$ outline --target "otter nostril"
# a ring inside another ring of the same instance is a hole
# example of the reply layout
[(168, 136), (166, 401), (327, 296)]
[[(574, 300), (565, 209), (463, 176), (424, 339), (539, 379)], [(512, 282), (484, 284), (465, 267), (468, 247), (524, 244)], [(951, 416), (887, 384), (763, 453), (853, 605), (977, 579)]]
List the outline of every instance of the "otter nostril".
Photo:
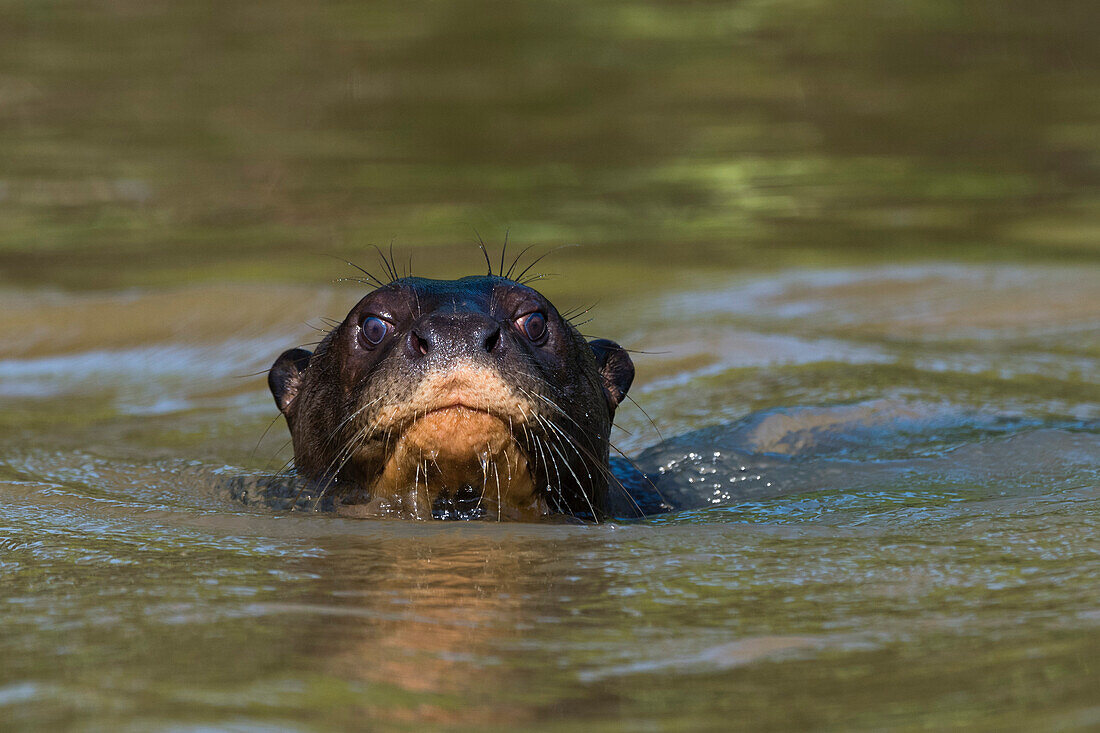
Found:
[(422, 355), (427, 355), (431, 346), (430, 342), (415, 331), (410, 331), (410, 345), (413, 351)]
[(499, 326), (498, 326), (492, 330), (484, 340), (483, 345), (486, 352), (492, 352), (496, 347), (499, 342), (501, 330)]

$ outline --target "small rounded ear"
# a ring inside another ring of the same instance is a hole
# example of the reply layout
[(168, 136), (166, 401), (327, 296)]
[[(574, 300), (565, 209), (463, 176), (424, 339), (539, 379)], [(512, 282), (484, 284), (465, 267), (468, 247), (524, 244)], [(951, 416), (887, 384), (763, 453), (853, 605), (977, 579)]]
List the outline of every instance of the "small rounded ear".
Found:
[(633, 380), (635, 372), (633, 362), (627, 353), (618, 343), (605, 339), (598, 339), (589, 342), (596, 359), (602, 379), (605, 395), (612, 413), (624, 398)]
[(302, 373), (308, 365), (312, 353), (302, 349), (291, 349), (281, 354), (270, 369), (268, 376), (268, 383), (278, 408), (285, 416), (298, 392), (301, 383)]

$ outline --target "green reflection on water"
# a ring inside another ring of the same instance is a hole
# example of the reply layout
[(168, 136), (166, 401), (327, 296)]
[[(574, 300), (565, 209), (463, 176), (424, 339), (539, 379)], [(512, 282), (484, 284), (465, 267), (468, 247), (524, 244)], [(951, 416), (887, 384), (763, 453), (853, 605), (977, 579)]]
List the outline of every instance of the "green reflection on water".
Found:
[[(0, 284), (11, 289), (0, 322), (15, 357), (108, 350), (88, 374), (35, 373), (46, 394), (5, 394), (0, 419), (0, 658), (0, 718), (17, 727), (151, 728), (174, 725), (280, 725), (293, 729), (389, 728), (698, 729), (1037, 729), (1097, 726), (1098, 658), (1095, 475), (1073, 475), (1043, 496), (998, 500), (990, 483), (803, 495), (616, 528), (420, 528), (252, 513), (215, 495), (207, 466), (279, 467), (283, 425), (257, 447), (272, 408), (261, 381), (193, 374), (217, 360), (261, 370), (277, 354), (226, 353), (231, 339), (291, 331), (303, 319), (339, 315), (358, 297), (350, 290), (307, 303), (308, 290), (348, 271), (323, 253), (373, 263), (369, 242), (413, 252), (418, 273), (450, 276), (481, 268), (474, 229), (496, 250), (507, 229), (521, 245), (582, 244), (548, 259), (548, 291), (577, 305), (602, 300), (601, 335), (685, 332), (684, 319), (647, 304), (717, 286), (740, 271), (929, 260), (1069, 262), (1081, 268), (1065, 313), (1084, 319), (1072, 328), (1052, 310), (1031, 336), (977, 321), (829, 321), (829, 314), (889, 310), (897, 285), (854, 305), (831, 293), (801, 317), (722, 311), (711, 326), (868, 346), (886, 355), (882, 364), (819, 359), (742, 365), (645, 390), (660, 377), (689, 375), (714, 349), (697, 341), (661, 364), (661, 340), (645, 344), (636, 394), (669, 435), (780, 406), (908, 397), (1059, 419), (1100, 405), (1086, 278), (1100, 251), (1100, 5), (1080, 0), (1025, 4), (784, 0), (731, 3), (597, 2), (38, 2), (0, 1)], [(188, 371), (114, 373), (115, 350), (150, 346), (151, 364), (182, 358), (165, 343), (197, 347)], [(1062, 270), (1020, 295), (1019, 320), (1067, 290)], [(629, 451), (655, 441), (643, 416), (624, 408)], [(53, 288), (109, 290), (103, 301), (64, 299)], [(259, 283), (253, 291), (193, 288), (208, 281)], [(917, 313), (954, 292), (941, 289), (911, 300)], [(162, 392), (186, 407), (155, 410)], [(135, 285), (175, 295), (114, 293)]]
[(892, 5), (804, 1), (713, 4), (566, 2), (519, 4), (498, 2), (329, 4), (6, 3), (0, 35), (0, 155), (0, 259), (8, 280), (96, 287), (214, 278), (285, 279), (333, 272), (315, 253), (360, 256), (366, 242), (470, 246), (473, 227), (497, 243), (508, 226), (524, 243), (578, 242), (616, 254), (637, 243), (677, 244), (677, 260), (738, 266), (920, 255), (1095, 258), (1098, 229), (1098, 57), (1093, 31), (1100, 19), (1093, 3), (1064, 1), (1035, 8), (987, 3)]

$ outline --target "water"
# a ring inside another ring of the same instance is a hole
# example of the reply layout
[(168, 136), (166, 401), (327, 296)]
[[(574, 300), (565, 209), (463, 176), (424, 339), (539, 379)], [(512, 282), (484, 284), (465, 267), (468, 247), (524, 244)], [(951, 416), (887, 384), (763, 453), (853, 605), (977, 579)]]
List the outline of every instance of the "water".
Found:
[[(1089, 729), (1100, 726), (1100, 250), (1099, 10), (1083, 1), (1028, 7), (870, 3), (438, 3), (169, 5), (125, 3), (0, 5), (0, 573), (0, 716), (5, 728), (120, 730), (550, 729)], [(540, 286), (561, 308), (594, 305), (584, 332), (633, 347), (638, 376), (612, 437), (684, 510), (601, 526), (367, 521), (241, 505), (225, 487), (232, 478), (277, 471), (291, 456), (262, 374), (283, 349), (318, 340), (323, 317), (341, 317), (362, 293), (339, 256), (372, 266), (371, 242), (395, 247), (419, 275), (449, 278), (481, 270), (474, 227), (496, 253), (509, 226), (512, 248), (581, 243), (548, 256)]]

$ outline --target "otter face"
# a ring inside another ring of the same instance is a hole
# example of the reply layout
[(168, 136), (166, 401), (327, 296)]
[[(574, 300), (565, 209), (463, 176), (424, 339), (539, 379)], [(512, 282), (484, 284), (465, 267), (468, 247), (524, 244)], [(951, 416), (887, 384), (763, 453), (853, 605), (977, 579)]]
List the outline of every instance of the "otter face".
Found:
[(314, 354), (296, 348), (281, 355), (269, 372), (269, 386), (293, 436), (296, 469), (305, 478), (338, 493), (344, 512), (366, 516), (392, 515), (409, 517), (533, 519), (558, 513), (599, 520), (605, 507), (608, 482), (608, 440), (614, 412), (633, 380), (634, 367), (627, 353), (610, 340), (587, 342), (541, 293), (504, 277), (484, 276), (447, 281), (403, 277), (369, 294), (323, 340)]

